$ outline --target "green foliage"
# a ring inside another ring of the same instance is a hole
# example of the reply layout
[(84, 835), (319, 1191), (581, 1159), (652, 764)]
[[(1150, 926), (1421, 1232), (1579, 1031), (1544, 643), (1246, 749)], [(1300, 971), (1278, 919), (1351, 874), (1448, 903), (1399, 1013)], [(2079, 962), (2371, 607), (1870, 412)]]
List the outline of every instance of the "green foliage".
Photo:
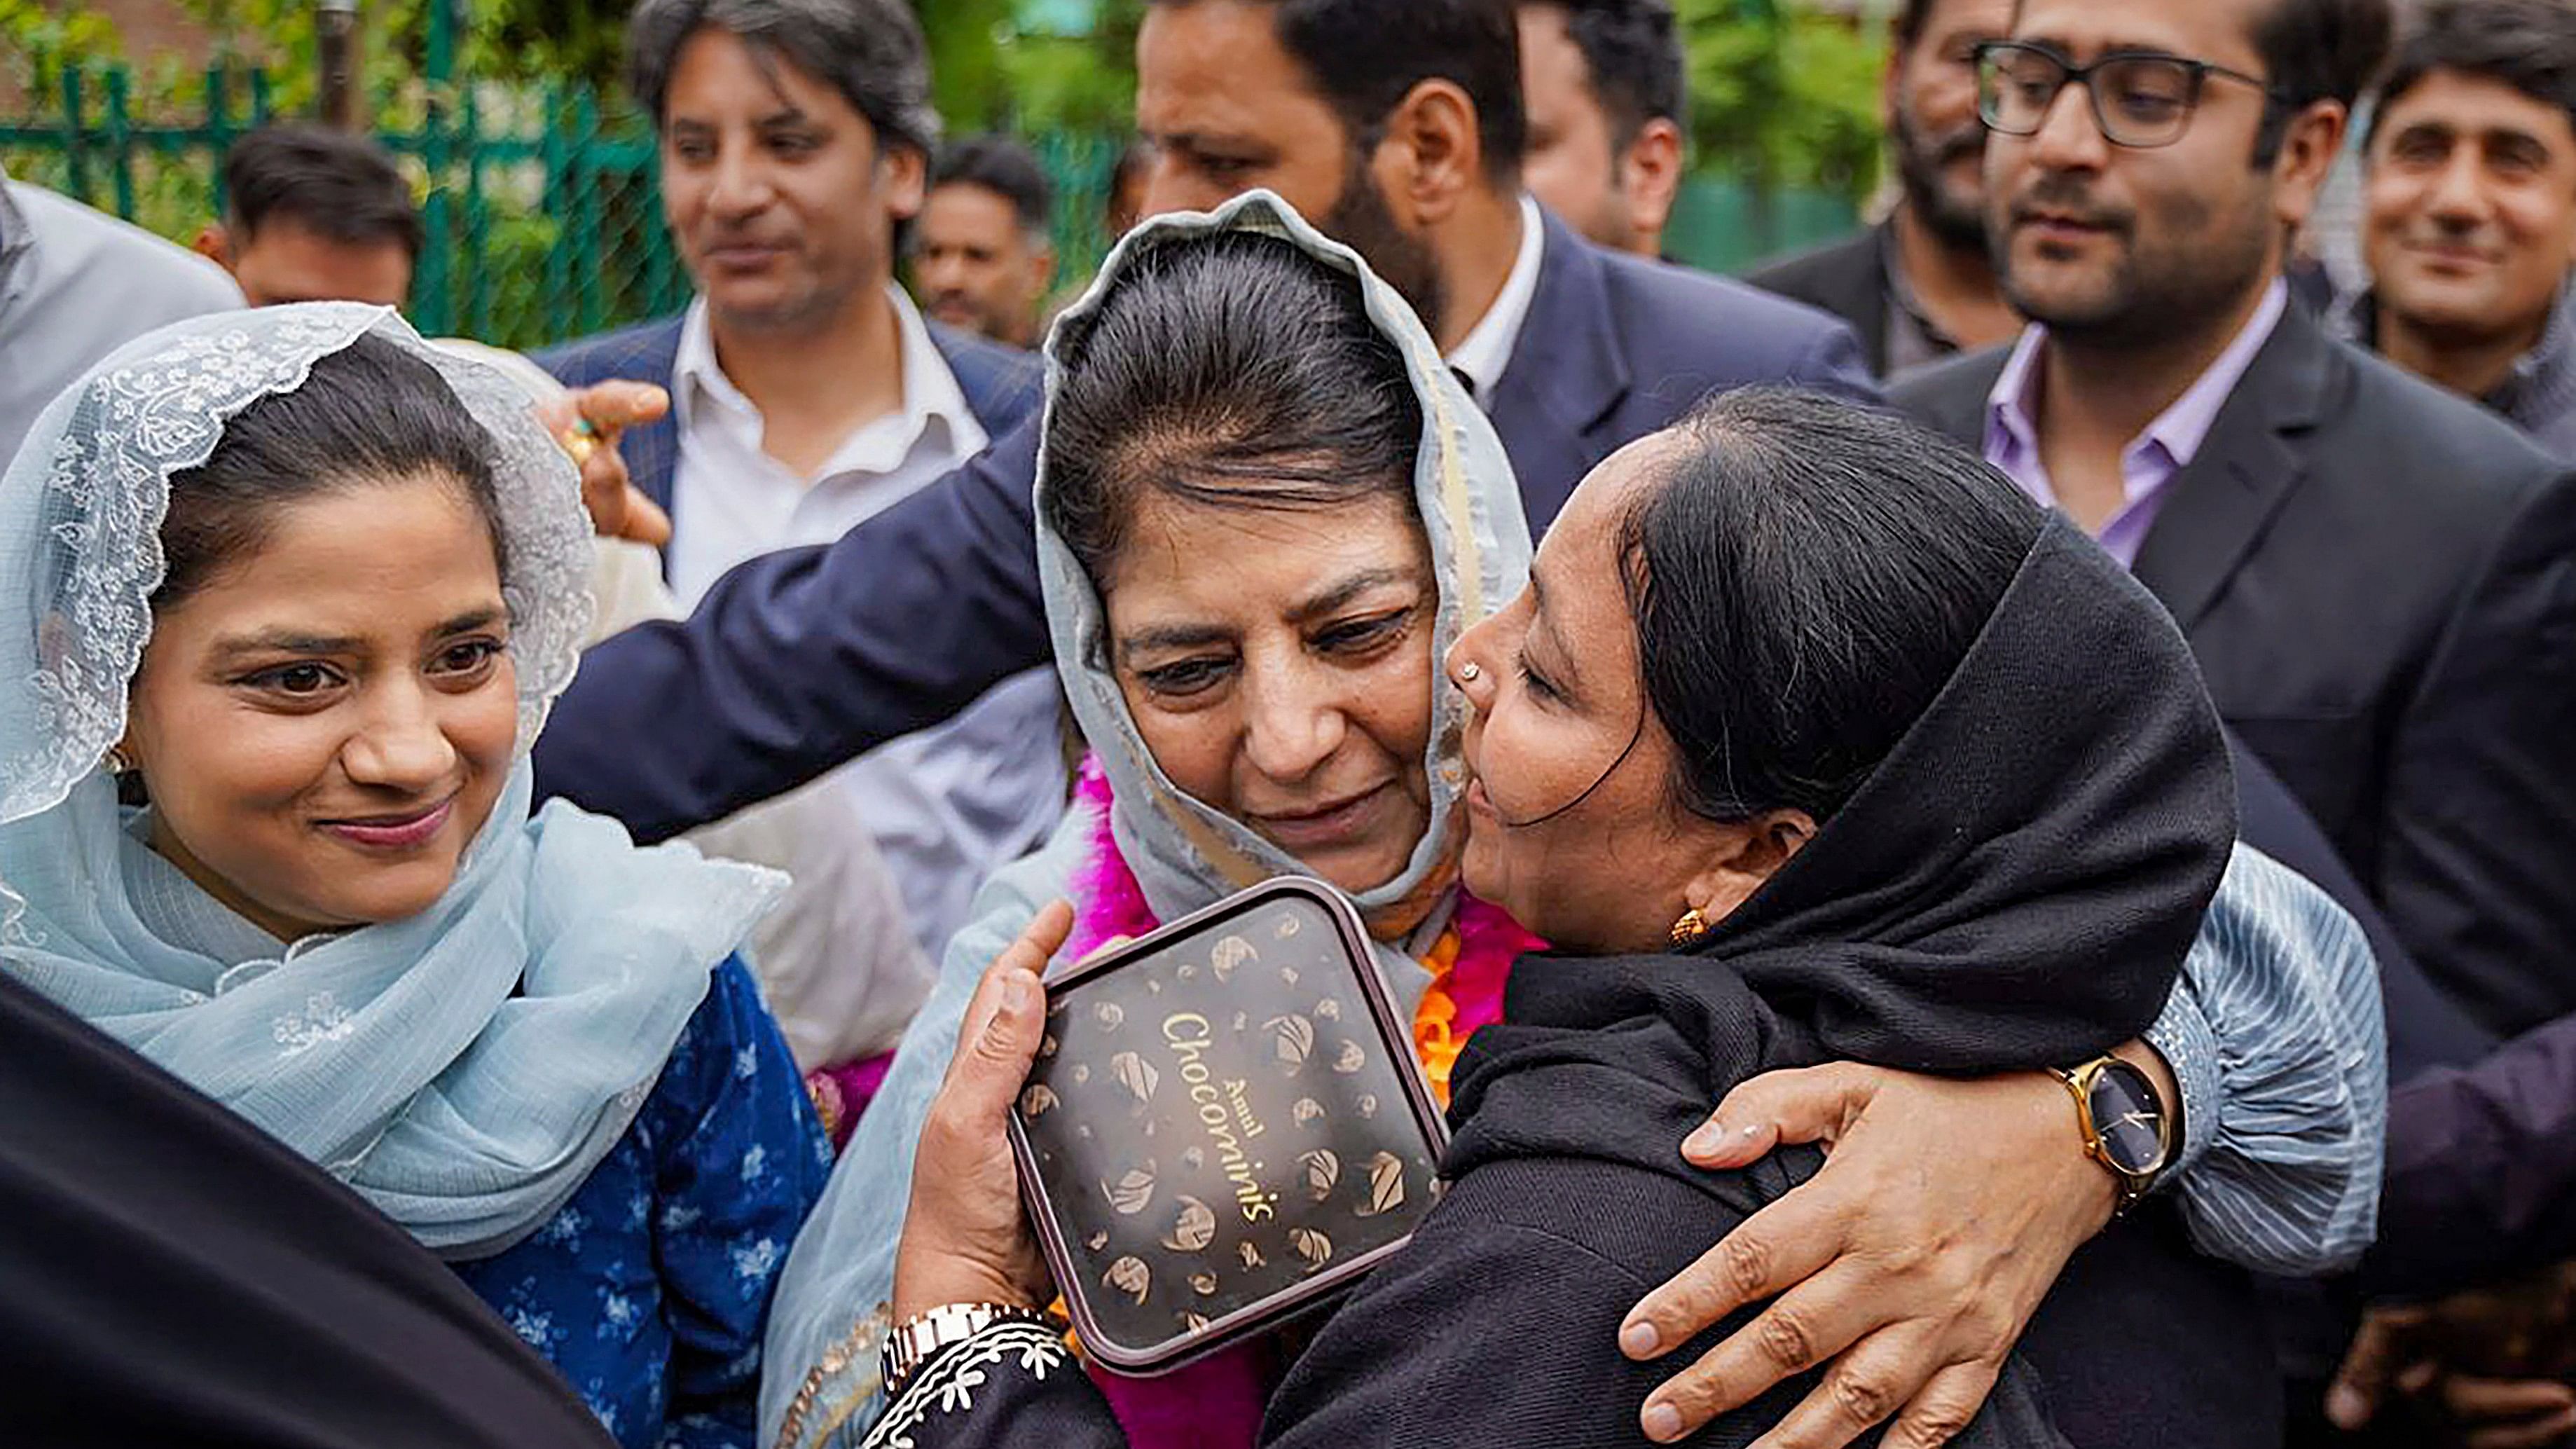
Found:
[(62, 10), (37, 0), (0, 0), (0, 54), (13, 63), (14, 79), (31, 91), (46, 91), (56, 84), (60, 65), (89, 63), (122, 54), (122, 37), (111, 18), (96, 11), (78, 7)]
[(914, 0), (931, 47), (936, 79), (936, 99), (953, 135), (998, 128), (1035, 136), (1063, 131), (1124, 132), (1133, 124), (1133, 38), (1142, 14), (1144, 0), (1098, 0), (1090, 34), (1060, 35), (1044, 24), (1024, 23), (1027, 10), (1020, 0)]
[[(620, 40), (629, 0), (363, 0), (360, 6), (361, 112), (379, 126), (409, 128), (419, 125), (430, 97), (431, 48), (445, 45), (448, 75), (486, 85), (513, 88), (558, 82), (589, 83), (605, 95), (615, 95)], [(179, 0), (213, 35), (219, 53), (259, 62), (271, 77), (275, 106), (283, 114), (310, 112), (318, 89), (315, 0)], [(452, 90), (441, 98), (454, 105), (460, 98)], [(435, 33), (433, 21), (445, 21), (443, 34)]]
[(1679, 6), (1691, 57), (1691, 125), (1695, 160), (1701, 168), (1761, 190), (1784, 188), (1826, 191), (1858, 201), (1876, 185), (1880, 157), (1879, 87), (1886, 51), (1880, 28), (1802, 9), (1788, 9), (1754, 0), (1682, 0)]
[(587, 84), (604, 97), (622, 96), (622, 50), (625, 20), (632, 0), (471, 0), (472, 20), (464, 29), (472, 36), (479, 68), (465, 73), (523, 80), (568, 80)]

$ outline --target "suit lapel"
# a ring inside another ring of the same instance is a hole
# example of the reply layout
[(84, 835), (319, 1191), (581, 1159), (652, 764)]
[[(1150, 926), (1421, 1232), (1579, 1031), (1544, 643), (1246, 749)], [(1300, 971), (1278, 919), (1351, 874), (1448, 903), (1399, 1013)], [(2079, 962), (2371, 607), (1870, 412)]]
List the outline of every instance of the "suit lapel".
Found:
[(1898, 381), (1891, 387), (1891, 401), (1917, 421), (1972, 451), (1983, 451), (1991, 395), (2010, 357), (2012, 347), (2008, 344), (1954, 360), (1938, 363)]
[(2308, 461), (2302, 441), (2321, 416), (2338, 358), (2330, 341), (2295, 307), (2288, 311), (2223, 407), (2193, 461), (2173, 479), (2136, 559), (2133, 571), (2165, 604), (2186, 633), (2194, 627), (2257, 544), (2267, 524), (2304, 476)]
[(1630, 389), (1630, 371), (1619, 347), (1608, 296), (1608, 268), (1599, 254), (1543, 210), (1544, 240), (1540, 274), (1530, 309), (1488, 409), (1516, 473), (1534, 534), (1550, 522), (1581, 478), (1617, 444), (1604, 425)]
[(607, 373), (652, 382), (674, 392), (672, 409), (656, 422), (627, 431), (624, 452), (635, 485), (667, 511), (671, 508), (678, 447), (676, 361), (683, 323), (676, 317), (666, 325), (639, 333), (631, 359)]

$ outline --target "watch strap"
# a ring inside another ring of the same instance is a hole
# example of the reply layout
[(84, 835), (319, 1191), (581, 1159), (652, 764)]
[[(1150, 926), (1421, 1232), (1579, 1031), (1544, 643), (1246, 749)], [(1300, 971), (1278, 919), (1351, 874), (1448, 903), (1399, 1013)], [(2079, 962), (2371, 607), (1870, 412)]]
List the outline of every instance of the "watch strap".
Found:
[(1046, 1315), (1022, 1306), (991, 1303), (956, 1303), (940, 1305), (916, 1314), (890, 1329), (883, 1344), (881, 1376), (886, 1396), (890, 1400), (899, 1395), (910, 1378), (941, 1351), (977, 1335), (996, 1324), (1008, 1322), (1047, 1323)]

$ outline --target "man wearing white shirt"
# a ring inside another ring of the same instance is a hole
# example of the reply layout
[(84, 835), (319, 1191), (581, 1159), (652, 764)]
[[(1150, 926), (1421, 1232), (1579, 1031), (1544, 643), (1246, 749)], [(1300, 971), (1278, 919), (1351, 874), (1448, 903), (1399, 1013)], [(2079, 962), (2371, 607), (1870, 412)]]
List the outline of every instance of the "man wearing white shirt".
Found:
[[(680, 607), (693, 608), (735, 564), (775, 549), (833, 540), (963, 462), (1036, 409), (1036, 359), (925, 322), (892, 279), (900, 231), (920, 209), (938, 119), (930, 108), (927, 57), (910, 11), (896, 0), (646, 0), (629, 20), (629, 80), (660, 134), (666, 219), (700, 292), (682, 316), (571, 345), (539, 359), (569, 384), (624, 377), (668, 386), (673, 408), (667, 421), (628, 433), (624, 451), (638, 485), (673, 515), (665, 572)], [(894, 740), (842, 766), (812, 788), (840, 797), (818, 828), (873, 842), (895, 874), (916, 939), (935, 960), (985, 874), (1041, 840), (1060, 810), (1065, 790), (1052, 672), (1020, 670), (948, 723)]]

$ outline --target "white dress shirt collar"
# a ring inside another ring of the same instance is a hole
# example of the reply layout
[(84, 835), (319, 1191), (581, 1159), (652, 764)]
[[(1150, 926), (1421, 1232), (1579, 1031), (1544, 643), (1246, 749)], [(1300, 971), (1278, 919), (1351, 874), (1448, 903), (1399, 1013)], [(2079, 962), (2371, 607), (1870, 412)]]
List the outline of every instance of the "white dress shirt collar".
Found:
[[(808, 483), (851, 473), (884, 474), (896, 471), (935, 425), (946, 429), (943, 451), (962, 459), (982, 450), (990, 440), (914, 304), (899, 286), (888, 284), (888, 295), (897, 315), (902, 386), (902, 408), (853, 431)], [(706, 301), (695, 297), (686, 312), (673, 372), (673, 401), (676, 428), (684, 437), (698, 426), (700, 408), (720, 409), (734, 425), (747, 424), (757, 440), (762, 425), (757, 407), (725, 375), (716, 355)]]
[(1522, 228), (1518, 256), (1501, 292), (1462, 342), (1448, 356), (1449, 365), (1466, 378), (1478, 402), (1489, 411), (1496, 390), (1513, 357), (1533, 303), (1543, 262), (1545, 225), (1538, 203), (1524, 192), (1520, 200)]

